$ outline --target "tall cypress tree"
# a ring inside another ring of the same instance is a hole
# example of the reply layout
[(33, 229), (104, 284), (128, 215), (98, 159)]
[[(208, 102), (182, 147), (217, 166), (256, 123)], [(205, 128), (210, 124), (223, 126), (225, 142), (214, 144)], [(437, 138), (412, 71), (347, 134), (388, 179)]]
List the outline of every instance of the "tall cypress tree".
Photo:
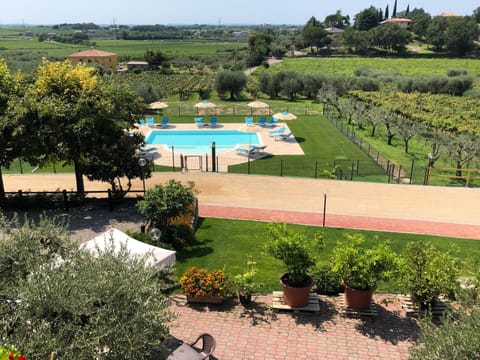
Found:
[(407, 17), (408, 18), (410, 10), (409, 8), (409, 4), (408, 3), (407, 8), (405, 13), (405, 17)]
[(395, 0), (393, 9), (392, 14), (392, 18), (395, 18), (396, 17), (397, 9), (397, 0)]
[(386, 5), (384, 18), (385, 20), (389, 19), (389, 7), (390, 6)]

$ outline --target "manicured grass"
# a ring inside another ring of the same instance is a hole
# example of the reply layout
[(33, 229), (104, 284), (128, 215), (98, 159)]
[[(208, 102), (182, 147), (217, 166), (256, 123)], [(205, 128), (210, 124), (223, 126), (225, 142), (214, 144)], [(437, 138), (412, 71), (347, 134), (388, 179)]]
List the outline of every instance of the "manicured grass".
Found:
[[(256, 174), (310, 177), (329, 177), (324, 171), (332, 171), (335, 162), (339, 166), (342, 178), (350, 179), (352, 175), (352, 161), (353, 163), (353, 179), (367, 181), (387, 181), (387, 177), (381, 168), (376, 165), (368, 156), (333, 126), (322, 116), (301, 116), (296, 120), (290, 121), (288, 125), (302, 148), (306, 155), (281, 155), (254, 161), (250, 163), (250, 172)], [(238, 172), (243, 173), (247, 172), (248, 163), (229, 167), (229, 172)]]
[[(280, 290), (278, 279), (284, 270), (281, 263), (266, 255), (262, 248), (265, 238), (267, 224), (262, 222), (225, 220), (206, 218), (201, 220), (201, 223), (196, 233), (196, 239), (191, 245), (177, 252), (176, 272), (179, 277), (188, 267), (197, 266), (210, 270), (219, 269), (225, 269), (228, 274), (233, 275), (243, 271), (245, 262), (248, 255), (252, 255), (258, 266), (258, 281), (262, 283), (261, 293), (269, 293), (274, 290)], [(326, 265), (337, 240), (342, 239), (346, 234), (359, 233), (364, 234), (367, 239), (367, 247), (376, 236), (382, 241), (389, 241), (394, 251), (400, 255), (407, 243), (413, 241), (431, 241), (442, 249), (447, 249), (453, 242), (459, 249), (459, 258), (464, 259), (480, 258), (479, 245), (478, 240), (457, 239), (434, 236), (380, 232), (352, 230), (347, 229), (314, 227), (295, 225), (288, 226), (296, 231), (302, 231), (311, 236), (317, 232), (323, 233), (325, 241), (325, 248), (318, 255), (318, 262)], [(399, 292), (403, 290), (393, 281), (379, 285), (378, 292)]]

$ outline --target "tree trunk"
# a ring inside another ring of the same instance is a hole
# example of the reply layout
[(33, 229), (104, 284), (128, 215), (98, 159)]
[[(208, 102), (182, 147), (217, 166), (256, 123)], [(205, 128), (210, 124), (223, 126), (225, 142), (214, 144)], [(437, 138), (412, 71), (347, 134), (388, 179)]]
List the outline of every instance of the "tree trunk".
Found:
[(85, 191), (84, 185), (83, 174), (81, 166), (77, 161), (74, 161), (75, 176), (77, 189), (77, 194), (80, 195), (84, 195)]
[(408, 154), (409, 148), (409, 140), (404, 140), (404, 146), (405, 144), (404, 148), (405, 154)]
[(388, 138), (387, 143), (388, 145), (392, 145), (392, 141), (394, 136), (393, 134), (388, 134)]
[(457, 165), (456, 176), (461, 177), (462, 175), (462, 163), (461, 161), (457, 161)]
[(0, 169), (0, 200), (6, 199), (5, 198), (5, 189), (3, 181), (3, 177), (1, 169), (1, 166)]

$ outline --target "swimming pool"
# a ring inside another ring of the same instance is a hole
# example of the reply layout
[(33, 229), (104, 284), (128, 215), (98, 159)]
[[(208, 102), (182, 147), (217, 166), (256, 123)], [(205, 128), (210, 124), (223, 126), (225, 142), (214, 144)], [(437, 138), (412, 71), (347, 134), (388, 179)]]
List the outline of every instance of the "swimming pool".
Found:
[(165, 145), (170, 151), (173, 145), (175, 152), (180, 152), (186, 154), (200, 154), (211, 153), (211, 147), (213, 142), (215, 142), (216, 153), (226, 152), (232, 150), (239, 145), (260, 145), (259, 134), (250, 132), (244, 132), (237, 130), (167, 130), (154, 130), (146, 137), (146, 145)]

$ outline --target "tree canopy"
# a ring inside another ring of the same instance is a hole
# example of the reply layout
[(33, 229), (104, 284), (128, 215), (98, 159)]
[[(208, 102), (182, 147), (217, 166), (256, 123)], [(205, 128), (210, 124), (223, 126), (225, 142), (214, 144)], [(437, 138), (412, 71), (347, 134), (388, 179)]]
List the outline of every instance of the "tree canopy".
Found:
[(5, 219), (1, 219), (2, 227), (5, 231), (0, 242), (0, 260), (2, 276), (0, 280), (0, 315), (2, 340), (14, 344), (30, 359), (47, 359), (52, 351), (57, 352), (59, 358), (84, 360), (97, 359), (148, 359), (161, 350), (161, 342), (169, 333), (168, 323), (173, 319), (173, 315), (168, 309), (169, 303), (166, 295), (162, 293), (162, 280), (152, 277), (152, 269), (145, 267), (145, 259), (131, 258), (126, 250), (115, 251), (112, 246), (95, 256), (85, 250), (80, 250), (77, 243), (70, 240), (63, 226), (43, 217), (38, 224), (27, 220), (24, 225), (8, 223)]
[[(136, 176), (134, 172), (115, 169), (125, 163), (127, 168), (132, 165), (135, 149), (144, 141), (138, 136), (134, 136), (129, 140), (121, 138), (129, 136), (127, 130), (132, 128), (136, 120), (134, 115), (143, 113), (143, 102), (127, 87), (107, 81), (95, 75), (94, 69), (85, 65), (74, 65), (69, 62), (51, 62), (44, 60), (38, 71), (35, 81), (26, 91), (25, 95), (9, 108), (10, 117), (16, 124), (16, 145), (20, 150), (20, 156), (31, 163), (40, 165), (57, 162), (74, 165), (78, 193), (82, 194), (84, 190), (83, 174), (95, 179), (111, 182), (114, 191), (112, 179), (120, 175)], [(105, 175), (106, 168), (98, 168), (107, 164), (113, 174)], [(116, 158), (115, 150), (120, 150), (124, 160)]]

